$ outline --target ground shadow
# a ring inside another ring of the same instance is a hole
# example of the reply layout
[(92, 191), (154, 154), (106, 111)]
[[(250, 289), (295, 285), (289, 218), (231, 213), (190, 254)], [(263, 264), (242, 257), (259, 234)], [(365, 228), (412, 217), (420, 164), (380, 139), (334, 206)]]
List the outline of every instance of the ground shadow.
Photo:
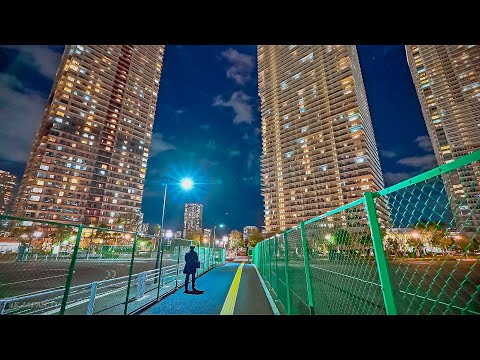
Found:
[(196, 295), (200, 295), (204, 293), (206, 291), (200, 290), (197, 290), (193, 291), (188, 291), (187, 294)]

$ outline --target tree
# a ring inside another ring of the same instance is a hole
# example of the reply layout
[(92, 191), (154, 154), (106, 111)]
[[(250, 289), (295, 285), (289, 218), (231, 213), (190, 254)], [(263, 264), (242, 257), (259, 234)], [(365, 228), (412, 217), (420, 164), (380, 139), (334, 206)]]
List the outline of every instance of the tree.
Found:
[(122, 217), (118, 218), (115, 222), (116, 226), (122, 226), (124, 230), (129, 231), (138, 231), (141, 225), (141, 215), (137, 213), (126, 213), (128, 214), (123, 214)]
[(350, 234), (347, 230), (343, 229), (339, 229), (334, 233), (333, 237), (336, 245), (342, 245), (349, 246), (351, 243), (351, 238)]
[(254, 229), (248, 238), (248, 242), (249, 246), (253, 248), (256, 244), (263, 240), (263, 237), (261, 233), (256, 229)]
[(194, 245), (197, 246), (199, 245), (201, 240), (203, 236), (202, 232), (198, 230), (188, 230), (186, 234), (186, 239), (188, 240), (192, 240)]
[(359, 239), (359, 241), (360, 245), (364, 248), (365, 252), (365, 256), (366, 254), (367, 256), (370, 254), (370, 250), (372, 246), (372, 240), (370, 234), (362, 234)]
[(73, 234), (73, 229), (69, 227), (62, 227), (54, 230), (49, 236), (49, 238), (53, 240), (53, 244), (60, 244), (64, 241), (66, 240), (70, 240), (70, 238)]
[(244, 247), (243, 238), (243, 236), (241, 232), (237, 230), (232, 230), (230, 234), (229, 235), (229, 247), (230, 249), (234, 249)]

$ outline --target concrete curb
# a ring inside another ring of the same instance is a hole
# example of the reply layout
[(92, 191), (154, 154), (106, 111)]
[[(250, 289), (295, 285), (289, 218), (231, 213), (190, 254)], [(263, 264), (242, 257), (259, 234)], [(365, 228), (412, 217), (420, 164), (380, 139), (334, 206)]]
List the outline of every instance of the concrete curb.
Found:
[(256, 271), (261, 283), (268, 300), (274, 314), (275, 315), (281, 315), (276, 304), (275, 303), (263, 279), (259, 272), (257, 266), (256, 268), (255, 264), (252, 264), (254, 267)]

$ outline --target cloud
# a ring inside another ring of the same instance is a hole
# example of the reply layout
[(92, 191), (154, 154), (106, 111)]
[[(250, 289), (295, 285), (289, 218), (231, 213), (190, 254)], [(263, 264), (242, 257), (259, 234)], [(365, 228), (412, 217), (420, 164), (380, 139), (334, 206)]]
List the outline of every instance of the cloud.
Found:
[(175, 113), (180, 115), (184, 113), (186, 111), (182, 109), (178, 109), (174, 111)]
[(425, 136), (418, 136), (418, 137), (414, 139), (414, 141), (419, 147), (425, 151), (431, 152), (433, 149), (431, 141), (429, 136), (427, 135), (423, 135)]
[(403, 158), (397, 161), (397, 163), (408, 166), (413, 167), (419, 168), (423, 170), (427, 170), (437, 166), (437, 162), (435, 157), (432, 153), (427, 155), (419, 156), (414, 156)]
[(383, 174), (386, 185), (392, 185), (402, 181), (411, 177), (415, 174), (414, 173), (404, 172), (400, 172), (396, 173), (392, 172), (386, 172)]
[(0, 156), (5, 160), (22, 163), (26, 163), (34, 141), (35, 136), (40, 124), (42, 115), (48, 100), (35, 91), (25, 88), (17, 78), (11, 75), (4, 74), (0, 74), (0, 92), (1, 96), (0, 101)]
[(208, 124), (201, 124), (200, 127), (200, 129), (205, 130), (209, 130), (211, 126)]
[(236, 124), (245, 123), (250, 124), (254, 121), (253, 112), (253, 107), (250, 103), (251, 97), (247, 95), (241, 91), (235, 91), (232, 95), (228, 101), (224, 101), (221, 95), (216, 96), (212, 105), (215, 106), (231, 107), (235, 113), (235, 116), (232, 123)]
[(215, 150), (217, 149), (217, 145), (215, 141), (211, 139), (207, 142), (206, 147), (207, 149), (211, 150)]
[(241, 85), (245, 85), (251, 78), (251, 74), (254, 69), (254, 57), (250, 55), (243, 54), (234, 49), (230, 48), (229, 49), (221, 53), (221, 58), (228, 60), (231, 64), (226, 73), (227, 77), (233, 79), (237, 84)]
[(257, 135), (261, 134), (262, 131), (261, 128), (255, 128), (254, 130), (254, 134)]
[(238, 156), (242, 154), (241, 153), (239, 150), (232, 149), (234, 150), (229, 150), (229, 156), (232, 157)]
[(251, 137), (247, 134), (249, 133), (244, 133), (242, 137), (243, 140), (249, 140), (250, 138)]
[(176, 149), (176, 148), (173, 144), (169, 143), (163, 139), (163, 135), (160, 133), (153, 133), (152, 136), (152, 141), (150, 151), (150, 158), (154, 157), (160, 153), (166, 151)]
[(219, 161), (207, 159), (205, 158), (201, 158), (199, 161), (200, 166), (206, 169), (217, 166), (221, 163)]
[(250, 171), (253, 165), (253, 161), (254, 161), (256, 157), (254, 152), (252, 151), (248, 153), (247, 160), (247, 170)]
[(382, 157), (389, 158), (393, 158), (398, 156), (399, 155), (395, 152), (390, 150), (379, 149), (379, 153)]
[(16, 61), (21, 61), (29, 66), (33, 66), (41, 74), (53, 80), (59, 65), (61, 57), (60, 53), (44, 45), (3, 45), (2, 47), (18, 51), (19, 53)]

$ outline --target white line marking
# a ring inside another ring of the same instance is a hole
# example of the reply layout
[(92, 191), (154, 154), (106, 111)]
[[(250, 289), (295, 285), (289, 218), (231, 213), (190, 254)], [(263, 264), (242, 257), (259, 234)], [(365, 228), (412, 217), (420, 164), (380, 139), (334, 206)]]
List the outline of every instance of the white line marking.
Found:
[(35, 281), (48, 279), (60, 277), (66, 276), (68, 273), (68, 272), (62, 275), (52, 276), (51, 277), (39, 278), (14, 282), (2, 284), (0, 284), (0, 286), (4, 286), (9, 285), (21, 283)]
[(280, 313), (277, 306), (273, 300), (272, 296), (271, 296), (269, 291), (266, 286), (266, 285), (257, 268), (255, 265), (256, 264), (252, 264), (256, 270), (258, 276), (261, 282), (263, 288), (268, 300), (274, 314), (275, 315), (280, 315)]

